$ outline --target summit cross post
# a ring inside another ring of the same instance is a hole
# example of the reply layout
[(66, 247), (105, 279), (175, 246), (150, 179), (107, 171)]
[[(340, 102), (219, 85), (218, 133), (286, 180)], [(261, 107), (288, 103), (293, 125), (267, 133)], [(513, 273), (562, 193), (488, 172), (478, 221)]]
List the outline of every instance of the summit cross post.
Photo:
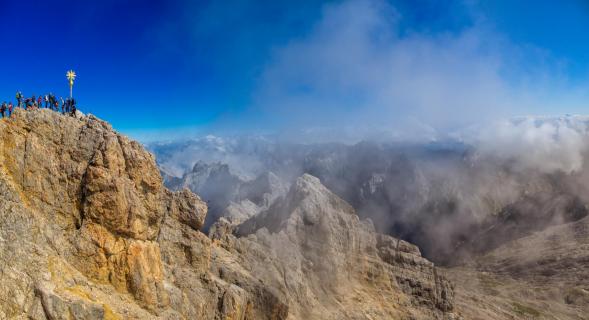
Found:
[(73, 89), (74, 81), (76, 77), (76, 73), (72, 70), (69, 70), (66, 74), (66, 76), (69, 82), (70, 90), (70, 98), (74, 97), (73, 96)]

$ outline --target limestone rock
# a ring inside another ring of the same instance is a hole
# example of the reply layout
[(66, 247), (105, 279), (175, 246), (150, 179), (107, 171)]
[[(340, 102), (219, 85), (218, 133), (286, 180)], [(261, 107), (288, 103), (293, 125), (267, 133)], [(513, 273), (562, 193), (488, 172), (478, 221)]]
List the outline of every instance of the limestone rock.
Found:
[[(331, 318), (336, 319), (360, 317), (367, 314), (377, 318), (409, 318), (413, 315), (422, 318), (436, 318), (453, 309), (453, 287), (436, 269), (432, 263), (421, 257), (417, 248), (405, 242), (382, 235), (377, 235), (371, 222), (359, 220), (352, 207), (325, 188), (316, 177), (305, 175), (297, 180), (283, 201), (238, 226), (236, 233), (240, 237), (235, 244), (236, 250), (242, 253), (244, 264), (261, 276), (264, 281), (286, 293), (290, 306), (289, 312), (297, 318)], [(266, 258), (259, 259), (260, 254)]]
[[(453, 288), (435, 267), (421, 256), (418, 248), (399, 240), (376, 234), (371, 221), (360, 221), (352, 207), (325, 188), (317, 178), (307, 175), (300, 177), (285, 198), (260, 195), (261, 207), (270, 206), (240, 225), (227, 221), (213, 227), (210, 238), (200, 231), (205, 221), (207, 206), (199, 197), (186, 190), (172, 192), (165, 188), (154, 158), (138, 144), (117, 133), (106, 123), (91, 115), (70, 117), (47, 110), (24, 111), (18, 108), (11, 118), (0, 120), (0, 294), (0, 318), (5, 319), (291, 319), (315, 318), (336, 319), (440, 319), (451, 315), (453, 304)], [(277, 184), (271, 175), (251, 185), (263, 188)]]
[(207, 211), (206, 204), (196, 195), (187, 189), (182, 189), (184, 190), (175, 193), (171, 193), (171, 201), (169, 211), (172, 216), (178, 221), (191, 227), (195, 230), (200, 230), (204, 223)]
[(207, 163), (198, 160), (191, 171), (185, 173), (181, 178), (175, 177), (162, 170), (165, 185), (174, 190), (188, 189), (202, 196), (209, 206), (209, 210), (205, 224), (205, 229), (210, 228), (219, 218), (223, 217), (234, 224), (238, 224), (266, 209), (275, 201), (286, 193), (288, 186), (278, 176), (271, 172), (265, 172), (252, 179), (245, 178), (233, 172), (228, 165), (220, 162), (212, 163)]

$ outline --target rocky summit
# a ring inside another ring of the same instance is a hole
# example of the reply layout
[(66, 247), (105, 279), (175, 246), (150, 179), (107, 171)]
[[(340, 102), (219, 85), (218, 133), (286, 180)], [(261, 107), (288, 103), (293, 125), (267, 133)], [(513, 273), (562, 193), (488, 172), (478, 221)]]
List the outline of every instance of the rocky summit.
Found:
[(92, 116), (67, 117), (48, 110), (25, 111), (18, 108), (11, 118), (0, 121), (0, 300), (0, 319), (454, 319), (454, 287), (433, 264), (422, 257), (418, 248), (410, 243), (377, 233), (371, 220), (361, 221), (349, 205), (324, 187), (317, 178), (305, 174), (297, 180), (283, 198), (238, 226), (222, 218), (211, 227), (210, 236), (201, 231), (208, 208), (198, 196), (187, 190), (172, 192), (165, 188), (153, 156), (139, 144), (113, 131), (110, 125)]

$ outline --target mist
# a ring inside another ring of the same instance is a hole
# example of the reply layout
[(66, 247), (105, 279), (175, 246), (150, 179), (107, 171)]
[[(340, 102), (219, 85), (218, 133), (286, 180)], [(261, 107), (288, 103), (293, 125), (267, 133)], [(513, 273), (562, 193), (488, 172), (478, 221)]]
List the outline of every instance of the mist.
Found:
[[(272, 198), (275, 202), (280, 198), (271, 185), (288, 185), (305, 172), (318, 177), (325, 186), (352, 205), (362, 219), (371, 219), (378, 231), (418, 244), (428, 258), (441, 263), (493, 249), (506, 242), (553, 225), (577, 220), (588, 215), (589, 187), (587, 118), (569, 116), (557, 118), (529, 118), (495, 122), (485, 127), (471, 128), (453, 139), (420, 143), (363, 141), (355, 144), (337, 143), (303, 143), (286, 142), (274, 137), (251, 136), (203, 138), (178, 144), (151, 145), (164, 173), (180, 172), (168, 186), (178, 189), (187, 187), (200, 194), (209, 202), (210, 209), (206, 226), (234, 211), (246, 210), (249, 217), (268, 208), (270, 203), (253, 202), (260, 207), (251, 209), (252, 199)], [(256, 184), (270, 172), (281, 182), (264, 182), (264, 188), (246, 197), (242, 191), (257, 180)]]
[[(271, 171), (285, 186), (304, 173), (315, 175), (332, 191), (352, 205), (360, 217), (372, 220), (379, 232), (390, 234), (417, 244), (428, 258), (445, 263), (450, 257), (485, 252), (509, 241), (549, 226), (579, 219), (587, 215), (587, 192), (588, 117), (571, 115), (583, 112), (588, 88), (584, 81), (573, 81), (568, 75), (565, 60), (531, 44), (517, 44), (498, 32), (474, 4), (464, 4), (470, 13), (468, 26), (455, 30), (433, 31), (403, 27), (404, 14), (388, 2), (377, 0), (350, 0), (324, 5), (317, 21), (305, 33), (275, 47), (255, 78), (249, 107), (235, 116), (223, 116), (206, 130), (212, 135), (189, 136), (177, 142), (149, 144), (172, 188), (189, 187), (198, 193), (211, 195), (207, 226), (228, 213), (226, 209), (247, 211), (246, 217), (268, 209), (269, 203), (252, 202), (239, 189)], [(281, 199), (269, 188), (255, 194), (256, 199)]]
[(530, 117), (494, 122), (470, 132), (471, 136), (464, 139), (477, 147), (481, 154), (506, 159), (512, 159), (520, 169), (536, 169), (546, 173), (561, 171), (570, 174), (581, 170), (584, 163), (584, 156), (588, 147), (589, 118), (585, 116), (567, 116), (554, 118), (546, 117)]

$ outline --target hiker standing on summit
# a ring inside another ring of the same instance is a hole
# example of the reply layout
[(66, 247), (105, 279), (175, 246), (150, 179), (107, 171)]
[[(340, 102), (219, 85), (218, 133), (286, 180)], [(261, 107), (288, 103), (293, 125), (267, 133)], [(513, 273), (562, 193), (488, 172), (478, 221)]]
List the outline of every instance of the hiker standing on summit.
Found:
[(22, 107), (22, 102), (23, 96), (21, 92), (19, 90), (16, 94), (17, 104), (18, 102), (17, 106), (19, 107)]
[[(21, 91), (16, 91), (16, 97), (17, 103), (14, 107), (22, 108), (25, 110), (31, 110), (44, 108), (60, 112), (60, 106), (61, 108), (61, 113), (70, 115), (75, 117), (78, 109), (77, 106), (76, 101), (73, 97), (73, 87), (76, 74), (73, 70), (69, 70), (66, 75), (69, 84), (70, 96), (64, 100), (63, 96), (58, 99), (52, 92), (46, 94), (37, 96), (33, 95), (30, 97), (24, 97)], [(4, 103), (0, 105), (0, 114), (4, 119), (8, 111), (8, 117), (13, 113), (13, 105), (11, 101), (8, 105), (5, 101)]]

